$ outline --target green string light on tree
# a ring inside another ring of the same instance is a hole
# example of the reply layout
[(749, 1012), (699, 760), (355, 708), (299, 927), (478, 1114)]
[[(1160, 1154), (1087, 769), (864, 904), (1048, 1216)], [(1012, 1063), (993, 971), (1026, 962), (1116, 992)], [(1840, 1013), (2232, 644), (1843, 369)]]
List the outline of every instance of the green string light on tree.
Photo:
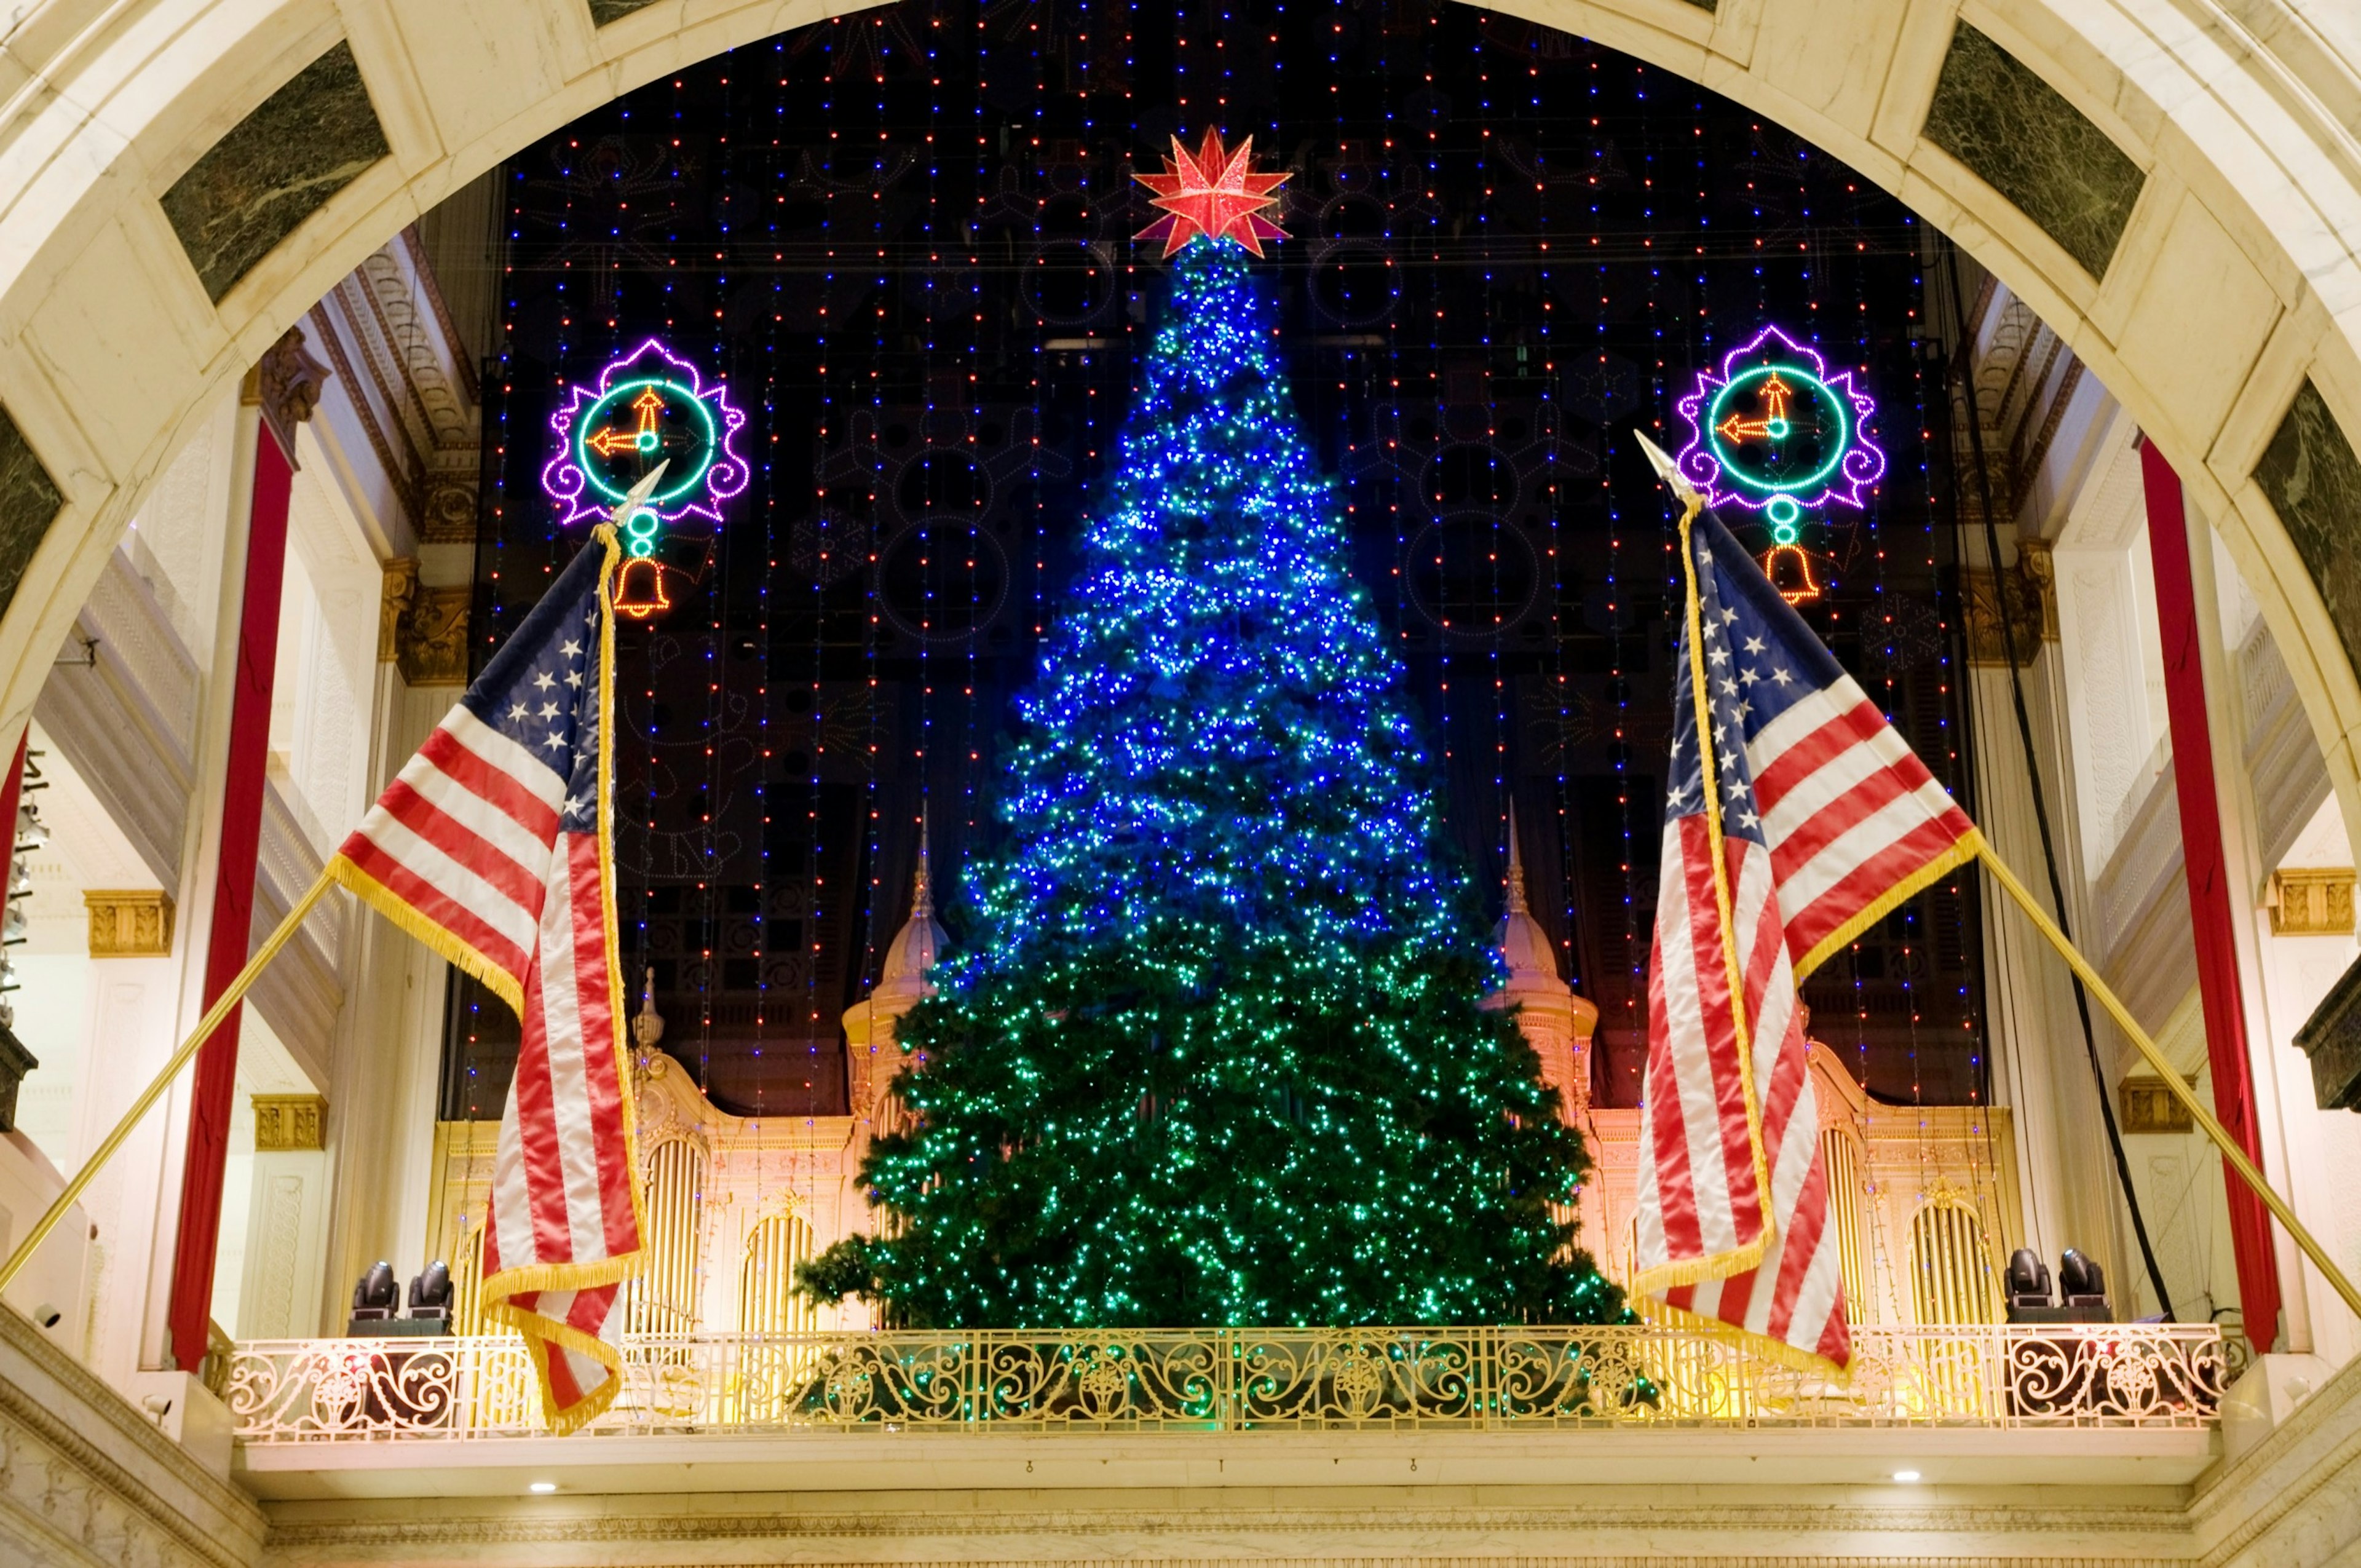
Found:
[[(1433, 781), (1367, 597), (1349, 576), (1342, 508), (1299, 432), (1244, 245), (1215, 231), (1184, 243), (1107, 494), (1089, 523), (1079, 581), (1049, 643), (1007, 770), (1001, 848), (971, 869), (964, 951), (936, 974), (941, 989), (903, 1019), (905, 1130), (876, 1141), (862, 1176), (895, 1223), (840, 1245), (804, 1269), (807, 1290), (879, 1299), (896, 1322), (928, 1327), (1278, 1325), (1625, 1321), (1623, 1303), (1560, 1222), (1587, 1164), (1514, 1023), (1477, 1004), (1498, 974), (1466, 889), (1444, 868)], [(1235, 201), (1213, 214), (1235, 229)]]

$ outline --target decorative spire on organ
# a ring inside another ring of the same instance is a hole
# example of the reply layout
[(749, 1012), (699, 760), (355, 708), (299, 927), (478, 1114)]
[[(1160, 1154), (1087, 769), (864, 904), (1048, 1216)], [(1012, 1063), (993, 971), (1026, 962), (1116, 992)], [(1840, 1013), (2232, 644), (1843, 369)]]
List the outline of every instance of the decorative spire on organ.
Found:
[(1508, 988), (1511, 992), (1532, 984), (1561, 985), (1556, 955), (1538, 922), (1531, 915), (1514, 801), (1510, 802), (1508, 816), (1507, 909), (1503, 918), (1494, 930), (1493, 939), (1509, 974)]
[(842, 1015), (848, 1052), (848, 1094), (850, 1113), (862, 1124), (863, 1137), (891, 1129), (895, 1116), (887, 1091), (904, 1064), (895, 1036), (899, 1019), (937, 989), (928, 978), (947, 944), (947, 935), (935, 917), (928, 845), (930, 817), (922, 806), (919, 843), (913, 878), (911, 912), (887, 949), (875, 988)]
[(1508, 808), (1508, 861), (1506, 910), (1492, 937), (1506, 973), (1502, 988), (1483, 999), (1487, 1009), (1516, 1008), (1521, 1029), (1542, 1060), (1543, 1079), (1560, 1092), (1565, 1118), (1578, 1124), (1587, 1115), (1589, 1047), (1598, 1015), (1596, 1005), (1576, 994), (1560, 975), (1556, 954), (1544, 931), (1531, 912), (1514, 800)]
[(936, 919), (932, 896), (928, 844), (930, 819), (928, 808), (922, 806), (921, 830), (914, 875), (911, 913), (887, 950), (873, 999), (890, 1008), (896, 1016), (936, 989), (927, 977), (937, 962), (948, 936)]

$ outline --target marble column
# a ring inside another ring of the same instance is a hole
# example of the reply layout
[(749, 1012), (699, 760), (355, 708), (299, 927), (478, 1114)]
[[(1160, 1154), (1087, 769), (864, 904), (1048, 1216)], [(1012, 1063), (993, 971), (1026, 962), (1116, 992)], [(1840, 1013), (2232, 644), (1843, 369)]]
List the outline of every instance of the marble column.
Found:
[[(294, 466), (294, 424), (309, 417), (326, 370), (303, 353), (301, 330), (293, 330), (268, 351), (247, 382), (257, 414), (246, 521), (247, 535), (233, 653), (212, 671), (214, 684), (229, 685), (218, 794), (213, 798), (214, 879), (204, 905), (209, 913), (199, 1005), (202, 1014), (226, 992), (249, 954), (287, 543), (288, 515)], [(240, 1013), (233, 1009), (198, 1053), (191, 1091), (168, 1315), (169, 1353), (181, 1371), (194, 1371), (206, 1352), (224, 1176), (236, 1083)]]
[[(2100, 1126), (2101, 1112), (2067, 967), (2035, 930), (1986, 881), (1981, 902), (1985, 959), (1985, 999), (1994, 1103), (2009, 1107), (2025, 1203), (2025, 1239), (2052, 1265), (2066, 1247), (2100, 1258), (2114, 1281), (2133, 1278), (2140, 1266), (2123, 1223), (2118, 1177)], [(2047, 871), (2008, 661), (1995, 622), (1980, 626), (1971, 606), (1967, 677), (1979, 826), (2002, 859), (2048, 904)], [(2067, 904), (2064, 920), (2089, 949), (2092, 918), (2080, 872), (2081, 855), (2054, 608), (2045, 577), (2022, 584), (2008, 602), (2015, 625), (2015, 658)]]

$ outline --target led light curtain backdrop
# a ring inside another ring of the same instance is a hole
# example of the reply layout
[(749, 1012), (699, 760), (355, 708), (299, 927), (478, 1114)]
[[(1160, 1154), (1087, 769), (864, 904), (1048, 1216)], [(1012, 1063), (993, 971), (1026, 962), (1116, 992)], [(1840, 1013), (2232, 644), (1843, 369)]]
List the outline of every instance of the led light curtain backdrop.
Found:
[[(486, 373), (490, 437), (478, 556), (477, 661), (508, 636), (616, 488), (661, 456), (668, 499), (631, 538), (619, 646), (617, 867), (628, 991), (652, 990), (669, 1052), (723, 1110), (764, 1119), (842, 1113), (847, 1091), (840, 1025), (906, 915), (923, 810), (952, 946), (960, 943), (961, 869), (992, 833), (1005, 746), (1169, 286), (1140, 172), (1214, 125), (1289, 178), (1258, 279), (1279, 305), (1278, 357), (1348, 516), (1355, 574), (1372, 597), (1443, 790), (1474, 923), (1499, 917), (1513, 798), (1531, 903), (1575, 988), (1600, 1007), (1595, 1099), (1630, 1105), (1639, 1095), (1678, 578), (1664, 496), (1628, 434), (1641, 427), (1732, 499), (1720, 514), (1969, 809), (1943, 367), (1923, 329), (1921, 274), (1934, 238), (1845, 167), (1724, 101), (1566, 34), (1422, 0), (1138, 8), (1107, 0), (913, 2), (787, 34), (657, 82), (543, 141), (504, 170), (503, 347)], [(1964, 878), (1913, 898), (1806, 985), (1814, 1034), (1888, 1102), (1973, 1103), (1986, 1096), (1978, 910)], [(443, 1116), (496, 1119), (516, 1047), (508, 1010), (463, 983), (452, 1000)]]

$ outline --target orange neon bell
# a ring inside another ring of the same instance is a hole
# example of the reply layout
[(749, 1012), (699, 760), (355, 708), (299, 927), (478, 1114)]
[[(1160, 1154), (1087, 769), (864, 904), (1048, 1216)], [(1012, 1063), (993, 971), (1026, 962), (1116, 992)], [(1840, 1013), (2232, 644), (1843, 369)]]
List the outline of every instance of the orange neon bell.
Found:
[(1788, 604), (1794, 605), (1813, 601), (1820, 596), (1821, 589), (1812, 574), (1807, 554), (1802, 548), (1793, 543), (1777, 543), (1763, 557), (1763, 568), (1765, 576)]
[(634, 555), (625, 559), (615, 581), (613, 609), (620, 614), (642, 620), (671, 608), (660, 563), (650, 557)]

